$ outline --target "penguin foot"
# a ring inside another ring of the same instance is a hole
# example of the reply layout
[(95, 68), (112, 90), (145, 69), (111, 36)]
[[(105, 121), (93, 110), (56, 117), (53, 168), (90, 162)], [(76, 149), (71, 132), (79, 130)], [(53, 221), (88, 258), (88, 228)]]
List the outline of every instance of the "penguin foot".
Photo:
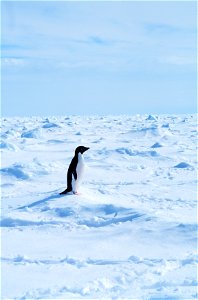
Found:
[(80, 195), (80, 193), (76, 191), (72, 193), (75, 195)]

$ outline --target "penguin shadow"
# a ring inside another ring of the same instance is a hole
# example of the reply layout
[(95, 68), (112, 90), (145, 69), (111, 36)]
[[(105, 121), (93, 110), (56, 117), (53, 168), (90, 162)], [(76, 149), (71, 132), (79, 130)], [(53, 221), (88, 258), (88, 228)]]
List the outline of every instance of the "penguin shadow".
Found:
[(50, 201), (53, 200), (58, 199), (56, 198), (61, 198), (66, 195), (60, 195), (59, 192), (55, 192), (49, 196), (42, 199), (34, 202), (28, 205), (22, 206), (17, 208), (17, 210), (27, 209), (28, 208), (32, 208), (40, 205)]

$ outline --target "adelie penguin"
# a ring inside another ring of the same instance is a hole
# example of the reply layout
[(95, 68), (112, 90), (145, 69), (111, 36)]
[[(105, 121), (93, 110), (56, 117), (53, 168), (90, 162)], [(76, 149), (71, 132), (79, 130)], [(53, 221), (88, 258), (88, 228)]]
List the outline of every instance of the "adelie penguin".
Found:
[(84, 170), (84, 162), (83, 153), (89, 149), (89, 147), (79, 146), (75, 149), (75, 154), (69, 166), (67, 173), (67, 187), (64, 191), (59, 194), (61, 195), (66, 194), (70, 192), (72, 192), (75, 194), (79, 193), (78, 192), (78, 186), (79, 182), (82, 178), (82, 177)]

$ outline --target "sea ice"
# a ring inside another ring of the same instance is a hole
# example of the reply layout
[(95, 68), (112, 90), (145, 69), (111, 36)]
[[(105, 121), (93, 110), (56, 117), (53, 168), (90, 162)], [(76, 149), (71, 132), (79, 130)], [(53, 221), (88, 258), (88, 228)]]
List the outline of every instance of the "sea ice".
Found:
[[(196, 249), (197, 245), (196, 187), (196, 115), (166, 115), (152, 116), (138, 115), (136, 116), (78, 116), (18, 118), (10, 118), (2, 119), (2, 136), (1, 153), (2, 157), (1, 176), (2, 205), (1, 220), (2, 245), (1, 262), (2, 270), (1, 299), (159, 299), (196, 299), (197, 271), (196, 267), (197, 261)], [(81, 144), (91, 148), (83, 155), (87, 166), (79, 195), (58, 195), (66, 186), (66, 178), (67, 170), (75, 148)]]

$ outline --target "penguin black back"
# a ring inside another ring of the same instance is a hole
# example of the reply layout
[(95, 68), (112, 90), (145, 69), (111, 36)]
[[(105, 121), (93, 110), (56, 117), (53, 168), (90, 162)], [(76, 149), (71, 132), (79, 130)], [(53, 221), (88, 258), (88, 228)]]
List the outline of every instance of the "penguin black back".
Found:
[(79, 163), (81, 163), (79, 160), (79, 154), (81, 159), (82, 154), (89, 149), (88, 147), (80, 146), (78, 146), (75, 150), (75, 154), (69, 166), (67, 173), (67, 187), (64, 191), (60, 193), (60, 195), (69, 193), (70, 192), (76, 193), (77, 192), (75, 188), (73, 183), (74, 181), (77, 182), (79, 173)]

